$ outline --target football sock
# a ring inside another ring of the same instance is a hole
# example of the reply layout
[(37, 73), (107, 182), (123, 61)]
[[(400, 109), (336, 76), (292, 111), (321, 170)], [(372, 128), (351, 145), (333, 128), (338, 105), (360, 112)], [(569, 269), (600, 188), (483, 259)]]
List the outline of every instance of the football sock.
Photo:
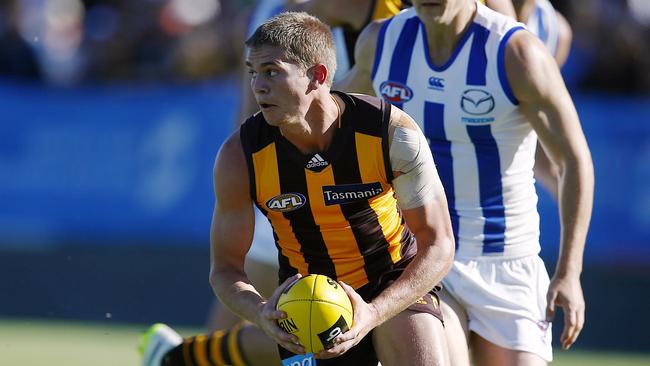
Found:
[(161, 366), (224, 366), (228, 365), (239, 366), (244, 366), (248, 364), (245, 359), (240, 346), (241, 331), (243, 323), (239, 323), (229, 330), (218, 330), (209, 335), (205, 334), (185, 338), (182, 343), (168, 352), (163, 359)]

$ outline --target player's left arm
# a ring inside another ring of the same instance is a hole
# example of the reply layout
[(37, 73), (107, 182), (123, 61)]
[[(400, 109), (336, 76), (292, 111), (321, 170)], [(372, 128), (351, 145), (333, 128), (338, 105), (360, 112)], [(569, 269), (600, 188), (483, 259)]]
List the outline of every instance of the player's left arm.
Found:
[(380, 324), (393, 317), (412, 304), (438, 284), (452, 266), (454, 252), (454, 237), (445, 193), (441, 182), (426, 138), (416, 123), (409, 115), (398, 108), (391, 107), (391, 124), (389, 130), (390, 159), (394, 177), (392, 183), (398, 203), (407, 226), (415, 235), (417, 243), (417, 254), (398, 279), (371, 302), (379, 316)]
[[(542, 148), (538, 147), (536, 152), (535, 173), (535, 178), (553, 197), (557, 202), (558, 194), (558, 186), (557, 188), (558, 174), (557, 167), (553, 164), (545, 153)], [(560, 13), (556, 11), (558, 26), (558, 41), (554, 57), (559, 67), (563, 66), (567, 59), (570, 51), (572, 39), (572, 31), (568, 22)]]
[(391, 125), (389, 131), (391, 164), (394, 171), (393, 187), (404, 219), (410, 230), (415, 234), (417, 242), (417, 253), (400, 277), (368, 304), (349, 286), (342, 284), (352, 301), (354, 309), (354, 322), (350, 330), (338, 337), (336, 346), (319, 354), (318, 358), (326, 358), (338, 356), (356, 344), (371, 330), (392, 318), (410, 306), (439, 283), (452, 266), (454, 251), (454, 240), (445, 193), (437, 173), (426, 139), (414, 121), (405, 112), (393, 107), (391, 114)]
[(566, 350), (574, 343), (584, 324), (584, 300), (580, 282), (585, 242), (592, 211), (594, 184), (593, 165), (590, 152), (574, 105), (555, 61), (541, 42), (529, 32), (519, 31), (514, 34), (507, 45), (505, 59), (507, 78), (514, 94), (520, 104), (520, 109), (535, 130), (544, 151), (558, 170), (558, 188), (561, 228), (560, 253), (557, 265), (548, 293), (547, 319), (553, 319), (556, 305), (564, 309), (564, 328), (561, 338), (562, 345)]

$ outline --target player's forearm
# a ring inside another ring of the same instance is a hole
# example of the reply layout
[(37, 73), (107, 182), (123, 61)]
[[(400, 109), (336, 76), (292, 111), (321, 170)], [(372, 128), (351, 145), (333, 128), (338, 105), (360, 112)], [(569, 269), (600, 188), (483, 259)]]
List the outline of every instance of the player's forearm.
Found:
[[(450, 268), (453, 260), (454, 248), (453, 239), (445, 237), (436, 238), (435, 244), (426, 247), (418, 246), (418, 253), (399, 278), (371, 302), (376, 311), (377, 321), (375, 327), (395, 316), (405, 309), (413, 304), (420, 298), (439, 284)], [(416, 236), (419, 241), (423, 239)]]
[(561, 236), (559, 257), (556, 269), (556, 276), (579, 276), (582, 269), (584, 247), (590, 221), (593, 203), (594, 181), (593, 165), (588, 150), (578, 157), (563, 165), (560, 172), (559, 203), (561, 226)]
[(254, 287), (244, 273), (232, 270), (212, 270), (210, 276), (210, 282), (215, 294), (226, 307), (240, 317), (249, 321), (256, 323), (262, 305), (264, 304), (265, 300)]

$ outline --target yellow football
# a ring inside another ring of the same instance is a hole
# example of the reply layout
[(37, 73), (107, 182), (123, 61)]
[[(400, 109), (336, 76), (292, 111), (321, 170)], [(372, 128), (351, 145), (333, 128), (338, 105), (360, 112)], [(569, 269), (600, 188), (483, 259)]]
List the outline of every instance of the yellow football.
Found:
[(339, 283), (324, 275), (310, 274), (295, 281), (286, 288), (278, 299), (277, 309), (286, 312), (287, 318), (278, 321), (279, 326), (288, 333), (296, 335), (308, 353), (317, 353), (334, 345), (334, 339), (340, 334), (345, 332), (352, 326), (353, 316), (353, 310), (351, 302)]

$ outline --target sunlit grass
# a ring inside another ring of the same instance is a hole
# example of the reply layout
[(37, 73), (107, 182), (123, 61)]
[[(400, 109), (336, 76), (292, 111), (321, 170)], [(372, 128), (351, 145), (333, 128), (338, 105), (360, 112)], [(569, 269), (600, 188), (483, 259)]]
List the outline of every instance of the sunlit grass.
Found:
[[(140, 360), (137, 350), (138, 336), (148, 325), (117, 325), (108, 320), (102, 323), (88, 323), (69, 321), (16, 320), (0, 319), (0, 366), (138, 366)], [(568, 352), (556, 351), (554, 365), (563, 366), (603, 366), (607, 365), (628, 366), (650, 365), (650, 354), (634, 354), (595, 352), (573, 350)], [(180, 334), (189, 335), (202, 331), (199, 328), (180, 328)]]

